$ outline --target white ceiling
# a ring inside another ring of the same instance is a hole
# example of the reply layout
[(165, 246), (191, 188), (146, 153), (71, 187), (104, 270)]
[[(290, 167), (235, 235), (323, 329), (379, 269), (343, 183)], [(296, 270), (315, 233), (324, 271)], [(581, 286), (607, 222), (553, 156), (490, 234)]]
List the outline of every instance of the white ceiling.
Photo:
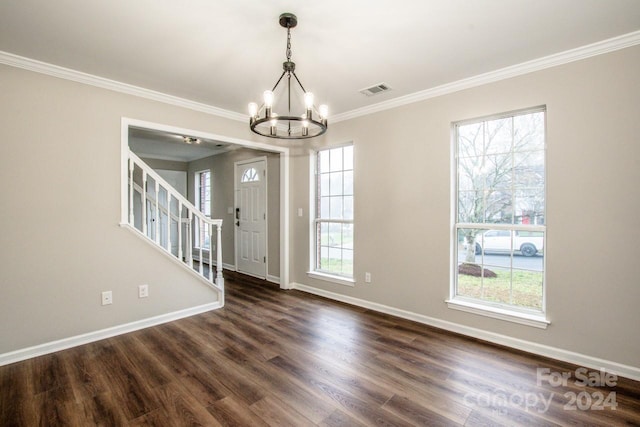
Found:
[(197, 138), (198, 142), (186, 143), (184, 137), (189, 135), (176, 134), (148, 129), (129, 127), (129, 145), (132, 151), (142, 158), (169, 160), (188, 162), (237, 149), (239, 146), (219, 141), (211, 140), (203, 138)]
[[(285, 56), (286, 31), (277, 24), (281, 12), (292, 12), (298, 16), (299, 24), (292, 32), (293, 59), (296, 63), (298, 75), (307, 89), (315, 93), (318, 103), (328, 103), (331, 116), (499, 69), (640, 30), (640, 0), (634, 0), (339, 0), (306, 1), (300, 0), (188, 0), (1, 0), (0, 5), (0, 51), (7, 52), (244, 114), (249, 101), (259, 101), (262, 91), (272, 87), (280, 73)], [(358, 90), (382, 82), (388, 83), (394, 90), (377, 96), (365, 97)]]

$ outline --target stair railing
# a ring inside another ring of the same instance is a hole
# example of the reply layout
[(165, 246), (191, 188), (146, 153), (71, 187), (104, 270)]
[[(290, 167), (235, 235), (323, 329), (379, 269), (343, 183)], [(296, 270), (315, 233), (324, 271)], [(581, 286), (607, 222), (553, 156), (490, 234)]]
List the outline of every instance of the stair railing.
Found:
[[(129, 149), (128, 158), (128, 219), (129, 225), (139, 231), (150, 240), (211, 283), (221, 294), (222, 299), (224, 294), (224, 286), (221, 237), (222, 219), (211, 219), (206, 216), (134, 153)], [(215, 262), (216, 270), (215, 275), (213, 271), (214, 266), (212, 241), (214, 226), (216, 231), (215, 247), (216, 257)], [(204, 267), (208, 257), (208, 267)], [(197, 265), (193, 264), (197, 258)]]

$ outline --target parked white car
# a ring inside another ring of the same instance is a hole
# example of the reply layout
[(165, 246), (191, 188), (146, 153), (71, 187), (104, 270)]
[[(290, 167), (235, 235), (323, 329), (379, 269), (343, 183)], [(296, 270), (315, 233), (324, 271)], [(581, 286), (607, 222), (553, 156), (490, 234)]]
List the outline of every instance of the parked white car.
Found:
[(476, 236), (475, 253), (480, 254), (483, 249), (485, 253), (511, 253), (511, 247), (514, 253), (519, 253), (525, 256), (530, 257), (543, 252), (544, 248), (544, 240), (542, 232), (499, 230), (489, 230)]

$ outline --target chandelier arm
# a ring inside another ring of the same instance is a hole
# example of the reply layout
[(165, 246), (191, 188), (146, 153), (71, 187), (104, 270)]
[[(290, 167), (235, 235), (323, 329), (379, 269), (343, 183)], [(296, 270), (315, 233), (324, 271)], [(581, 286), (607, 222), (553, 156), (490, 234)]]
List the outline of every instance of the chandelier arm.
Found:
[(304, 94), (305, 93), (307, 92), (299, 79), (295, 73), (296, 72), (292, 72), (293, 75), (300, 86), (302, 89)]
[(272, 92), (274, 92), (280, 82), (287, 72), (285, 69), (273, 87)]

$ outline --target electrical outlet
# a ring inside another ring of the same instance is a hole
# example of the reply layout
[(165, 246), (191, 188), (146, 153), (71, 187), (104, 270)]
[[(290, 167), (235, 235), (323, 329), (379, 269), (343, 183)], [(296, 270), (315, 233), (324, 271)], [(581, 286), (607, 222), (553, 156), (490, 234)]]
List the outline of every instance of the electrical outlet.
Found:
[(371, 283), (371, 273), (369, 272), (365, 272), (365, 283)]
[(139, 298), (145, 298), (149, 296), (149, 289), (148, 284), (143, 284), (138, 286), (138, 294)]
[(102, 292), (102, 305), (109, 305), (113, 303), (112, 291), (106, 291)]

